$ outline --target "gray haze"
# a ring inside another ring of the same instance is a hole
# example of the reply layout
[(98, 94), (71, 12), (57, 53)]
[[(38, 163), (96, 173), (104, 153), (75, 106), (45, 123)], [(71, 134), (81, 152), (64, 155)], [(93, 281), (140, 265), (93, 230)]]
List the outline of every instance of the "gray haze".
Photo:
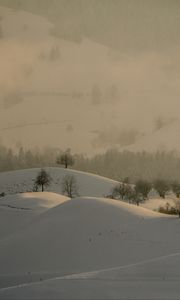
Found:
[(180, 126), (179, 112), (180, 76), (180, 1), (170, 0), (143, 1), (97, 0), (0, 0), (0, 128), (1, 132), (0, 137), (2, 144), (15, 147), (50, 146), (65, 149), (69, 147), (75, 152), (91, 154), (101, 152), (113, 146), (119, 149), (142, 150), (173, 149), (180, 150), (180, 141), (178, 137)]

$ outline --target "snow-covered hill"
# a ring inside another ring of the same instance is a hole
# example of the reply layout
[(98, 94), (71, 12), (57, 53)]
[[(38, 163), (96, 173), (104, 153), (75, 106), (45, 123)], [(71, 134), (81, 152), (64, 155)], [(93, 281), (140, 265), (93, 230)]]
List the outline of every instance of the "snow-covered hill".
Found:
[(61, 195), (62, 187), (61, 185), (63, 177), (67, 175), (73, 175), (77, 183), (78, 192), (80, 196), (86, 196), (101, 197), (110, 193), (112, 188), (116, 185), (117, 182), (107, 178), (92, 174), (63, 168), (46, 168), (46, 171), (50, 174), (52, 181), (48, 188), (48, 192), (32, 192), (33, 190), (34, 181), (40, 169), (32, 169), (4, 172), (0, 172), (0, 191), (5, 193), (5, 196), (0, 198), (0, 238), (3, 238), (8, 235), (13, 234), (19, 229), (33, 221), (34, 217), (55, 206), (68, 200), (68, 198)]
[[(68, 175), (72, 176), (76, 179), (78, 190), (78, 194), (81, 196), (86, 196), (101, 197), (110, 194), (111, 190), (117, 183), (116, 181), (97, 175), (74, 170), (55, 167), (48, 167), (44, 169), (48, 172), (52, 179), (50, 186), (48, 187), (48, 191), (56, 192), (61, 194), (62, 188), (61, 184), (64, 176)], [(18, 171), (0, 172), (0, 191), (6, 194), (11, 194), (27, 192), (32, 191), (33, 189), (34, 182), (40, 170), (39, 168), (34, 168), (36, 169), (16, 170)]]
[[(132, 288), (137, 281), (135, 274), (136, 267), (143, 265), (138, 274), (139, 285), (144, 287), (144, 281), (152, 287), (157, 277), (160, 284), (154, 292), (155, 297), (164, 286), (163, 279), (165, 276), (169, 287), (171, 287), (174, 274), (178, 276), (178, 271), (169, 273), (167, 279), (163, 263), (160, 264), (161, 269), (157, 269), (156, 259), (158, 263), (165, 255), (169, 260), (169, 254), (177, 252), (179, 245), (178, 233), (179, 220), (128, 204), (109, 199), (91, 198), (77, 198), (59, 205), (36, 217), (32, 224), (0, 242), (1, 252), (0, 260), (1, 266), (1, 282), (0, 297), (19, 298), (27, 295), (33, 298), (48, 298), (53, 291), (54, 298), (65, 298), (76, 299), (80, 297), (87, 298), (102, 298), (109, 284), (113, 281), (115, 285), (109, 286), (107, 296), (114, 292), (114, 297), (120, 299), (129, 293), (132, 295), (127, 287), (128, 282)], [(140, 295), (145, 296), (144, 292), (135, 289), (135, 295)], [(179, 290), (175, 279), (175, 290), (167, 295), (171, 295)], [(123, 294), (119, 294), (119, 280)], [(89, 283), (93, 291), (86, 288)], [(101, 281), (101, 290), (98, 286)], [(77, 280), (79, 284), (77, 289)], [(16, 286), (11, 288), (7, 286)]]
[(35, 217), (40, 214), (47, 210), (68, 200), (70, 198), (57, 194), (48, 192), (40, 193), (42, 192), (36, 193), (24, 193), (18, 194), (8, 195), (0, 199), (0, 239), (13, 234), (26, 226), (30, 223), (32, 223)]
[[(114, 298), (119, 298), (119, 287), (123, 290), (122, 296), (128, 295), (127, 282), (133, 287), (137, 281), (135, 275), (137, 271), (142, 293), (142, 300), (147, 282), (151, 288), (155, 285), (153, 280), (158, 278), (160, 285), (153, 290), (156, 297), (164, 286), (164, 282), (160, 279), (167, 276), (161, 260), (168, 258), (167, 266), (171, 265), (170, 257), (174, 253), (178, 253), (180, 248), (179, 237), (179, 219), (175, 216), (169, 216), (158, 213), (144, 207), (140, 207), (124, 202), (101, 197), (102, 195), (108, 193), (117, 182), (96, 175), (63, 168), (46, 168), (53, 179), (53, 183), (49, 188), (50, 192), (44, 192), (12, 194), (13, 188), (9, 190), (11, 186), (20, 189), (30, 189), (39, 169), (34, 169), (0, 173), (1, 188), (4, 187), (7, 194), (8, 190), (12, 193), (0, 199), (0, 282), (0, 299), (9, 298), (20, 299), (28, 295), (31, 299), (48, 298), (52, 291), (55, 298), (61, 299), (94, 298), (103, 298), (109, 285), (107, 296), (114, 292)], [(77, 198), (70, 199), (60, 195), (61, 189), (60, 183), (63, 176), (73, 174), (78, 182), (80, 194)], [(173, 271), (171, 267), (167, 281), (171, 291), (172, 282), (175, 287), (173, 293), (169, 292), (169, 297), (179, 290), (173, 276), (178, 277), (178, 271)], [(174, 257), (173, 264), (175, 265), (179, 256)], [(91, 287), (95, 294), (93, 294), (87, 286)], [(138, 290), (135, 289), (135, 295), (139, 295)], [(156, 259), (160, 269), (157, 270)], [(102, 289), (98, 286), (101, 281)], [(120, 286), (116, 282), (120, 282)]]
[[(79, 272), (103, 268), (130, 262), (137, 261), (143, 258), (150, 258), (157, 254), (161, 255), (163, 252), (161, 246), (166, 245), (165, 253), (168, 253), (169, 249), (164, 230), (172, 218), (151, 211), (118, 201), (109, 199), (93, 198), (77, 198), (59, 205), (38, 216), (30, 226), (1, 241), (1, 272), (5, 274), (13, 274), (42, 273), (47, 273), (60, 272), (61, 274)], [(153, 229), (159, 225), (159, 231), (155, 235)], [(131, 251), (126, 250), (133, 244), (133, 256)], [(4, 256), (8, 256), (8, 262), (4, 260)], [(147, 251), (150, 246), (152, 251)], [(170, 247), (174, 248), (175, 243)]]

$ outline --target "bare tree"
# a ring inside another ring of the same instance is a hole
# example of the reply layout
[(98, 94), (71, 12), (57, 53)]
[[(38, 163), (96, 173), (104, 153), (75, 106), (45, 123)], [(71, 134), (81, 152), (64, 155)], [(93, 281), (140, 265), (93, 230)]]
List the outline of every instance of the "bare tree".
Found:
[(49, 185), (52, 180), (50, 175), (43, 169), (41, 169), (41, 170), (38, 174), (35, 181), (34, 186), (34, 190), (35, 188), (37, 192), (37, 190), (40, 185), (42, 189), (42, 193), (44, 191), (44, 187), (46, 186), (50, 186)]
[(129, 190), (129, 194), (128, 196), (129, 202), (136, 204), (138, 207), (140, 203), (144, 201), (144, 199), (141, 193), (137, 192), (138, 191), (134, 188), (136, 187), (132, 187), (130, 191)]
[(140, 180), (136, 181), (135, 188), (135, 190), (137, 194), (141, 194), (144, 200), (148, 198), (148, 195), (151, 190), (151, 184), (147, 181), (142, 179), (138, 179)]
[(127, 199), (130, 192), (131, 186), (125, 183), (120, 183), (118, 184), (113, 188), (112, 193), (112, 197), (115, 199), (119, 198), (123, 200), (124, 200), (124, 199), (127, 195)]
[(78, 196), (78, 187), (76, 179), (73, 175), (65, 175), (62, 180), (61, 186), (62, 188), (62, 193), (66, 195), (71, 198)]
[(71, 149), (67, 149), (67, 150), (58, 156), (56, 160), (57, 164), (62, 164), (66, 167), (64, 168), (68, 168), (69, 164), (71, 167), (74, 163), (74, 158), (72, 154), (71, 153)]

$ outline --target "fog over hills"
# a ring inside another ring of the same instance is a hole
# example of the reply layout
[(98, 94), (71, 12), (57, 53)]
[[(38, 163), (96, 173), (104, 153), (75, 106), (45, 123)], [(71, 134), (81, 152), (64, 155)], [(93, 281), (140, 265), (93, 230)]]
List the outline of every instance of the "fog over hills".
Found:
[(22, 145), (26, 147), (50, 145), (64, 149), (70, 147), (74, 152), (92, 154), (102, 152), (109, 148), (140, 150), (175, 149), (180, 151), (180, 142), (176, 137), (179, 131), (179, 97), (180, 87), (179, 82), (180, 66), (179, 53), (180, 43), (178, 10), (180, 5), (178, 1), (120, 1), (114, 0), (110, 1), (78, 0), (74, 1), (22, 0), (0, 0), (0, 64), (3, 71), (0, 75), (0, 117), (1, 143), (16, 148)]
[(180, 223), (180, 141), (179, 137), (180, 123), (180, 55), (180, 1), (175, 0), (0, 0), (0, 224), (0, 299), (136, 299), (140, 300), (155, 299), (179, 299), (180, 291), (179, 281), (180, 277)]

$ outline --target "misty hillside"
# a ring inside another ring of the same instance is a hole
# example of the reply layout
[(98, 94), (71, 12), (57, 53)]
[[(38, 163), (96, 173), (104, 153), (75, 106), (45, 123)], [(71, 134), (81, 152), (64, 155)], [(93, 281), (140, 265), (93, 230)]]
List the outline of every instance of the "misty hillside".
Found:
[[(162, 7), (160, 0), (155, 8), (153, 2), (149, 2), (143, 7), (141, 1), (134, 2), (128, 1), (128, 7), (124, 6), (123, 1), (85, 1), (25, 1), (0, 1), (0, 61), (2, 71), (0, 77), (0, 119), (1, 143), (14, 148), (51, 145), (63, 149), (71, 147), (74, 152), (92, 154), (102, 152), (110, 148), (141, 150), (174, 149), (180, 150), (180, 141), (175, 138), (179, 129), (179, 118), (177, 108), (179, 104), (179, 76), (178, 39), (172, 40), (174, 36), (174, 26), (178, 21), (176, 14), (177, 2), (163, 2), (162, 18), (158, 19), (158, 13)], [(158, 22), (165, 23), (165, 27), (161, 26), (157, 32), (153, 28)], [(136, 21), (138, 17), (145, 22), (144, 28)], [(158, 50), (162, 48), (169, 51), (160, 55)], [(157, 120), (163, 120), (160, 130), (157, 125)], [(173, 50), (164, 43), (168, 41), (173, 46)], [(149, 14), (144, 16), (143, 10), (148, 8)], [(126, 16), (130, 22), (123, 27)], [(154, 46), (158, 39), (160, 48)], [(161, 134), (164, 126), (166, 134)], [(135, 4), (138, 8), (135, 14)], [(125, 52), (119, 47), (125, 47)], [(145, 42), (143, 46), (141, 39)]]
[(177, 28), (180, 24), (178, 16), (179, 5), (178, 1), (147, 1), (146, 3), (142, 0), (130, 0), (126, 1), (120, 0), (98, 0), (100, 1), (92, 0), (50, 0), (1, 0), (0, 5), (15, 9), (16, 11), (23, 10), (38, 15), (42, 16), (49, 20), (54, 26), (54, 31), (59, 37), (78, 42), (87, 37), (109, 47), (118, 49), (123, 52), (140, 51), (146, 51), (150, 49), (156, 49), (165, 51), (169, 44), (180, 43), (179, 37), (175, 30), (175, 25)]

